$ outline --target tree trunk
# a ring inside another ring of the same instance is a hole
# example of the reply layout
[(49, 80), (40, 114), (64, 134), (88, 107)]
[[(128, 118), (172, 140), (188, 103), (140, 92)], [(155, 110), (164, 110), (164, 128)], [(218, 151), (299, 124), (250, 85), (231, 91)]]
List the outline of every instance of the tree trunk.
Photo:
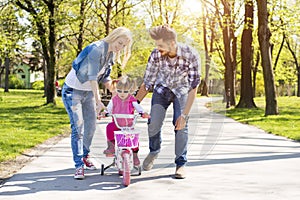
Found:
[(278, 52), (275, 60), (273, 70), (276, 71), (276, 67), (279, 60), (280, 55), (282, 50), (284, 46), (285, 40), (285, 35), (283, 32), (283, 36), (281, 44)]
[(241, 94), (239, 102), (237, 106), (235, 107), (242, 108), (255, 108), (256, 106), (253, 100), (253, 96), (252, 79), (251, 73), (253, 57), (253, 50), (252, 43), (253, 39), (252, 35), (253, 23), (253, 4), (252, 0), (248, 0), (245, 4), (245, 10), (244, 29), (242, 34), (241, 55), (242, 62), (241, 87)]
[(277, 115), (278, 113), (277, 101), (276, 97), (274, 80), (274, 76), (272, 67), (271, 56), (271, 46), (270, 41), (271, 33), (268, 26), (268, 19), (267, 0), (259, 0), (261, 1), (257, 1), (258, 9), (258, 37), (260, 48), (262, 60), (264, 83), (266, 99), (266, 105), (265, 114), (266, 116), (271, 115)]
[(232, 26), (233, 23), (231, 19), (232, 18), (231, 13), (231, 3), (233, 2), (223, 1), (224, 8), (223, 23), (223, 27), (222, 29), (224, 48), (225, 72), (224, 79), (226, 103), (226, 108), (228, 108), (231, 106), (235, 106), (235, 70), (236, 60), (235, 62), (236, 56), (236, 38), (235, 38), (233, 33)]
[(230, 104), (233, 106), (237, 105), (236, 104), (236, 90), (235, 86), (236, 80), (236, 68), (237, 64), (236, 60), (237, 50), (237, 37), (234, 36), (234, 32), (232, 28), (231, 31), (231, 38), (232, 42), (231, 49), (232, 53), (231, 60), (231, 76), (232, 78), (230, 82), (230, 89), (231, 93), (230, 98)]
[[(202, 26), (203, 32), (203, 39), (205, 51), (205, 77), (203, 81), (202, 79), (203, 84), (200, 84), (199, 91), (200, 89), (201, 95), (202, 96), (208, 96), (209, 91), (208, 90), (208, 86), (207, 88), (209, 77), (209, 73), (211, 61), (211, 57), (209, 55), (207, 35), (206, 27), (207, 29), (206, 20), (207, 19), (209, 19), (207, 15), (205, 16), (204, 14), (206, 13), (203, 6), (202, 10), (203, 20)], [(213, 35), (213, 29), (211, 26), (211, 34), (212, 32), (211, 39), (211, 44), (213, 43), (214, 36)], [(209, 46), (213, 47), (212, 46), (212, 45)]]
[(293, 50), (292, 48), (289, 40), (286, 40), (287, 46), (289, 50), (292, 55), (292, 57), (293, 57), (297, 72), (298, 84), (297, 96), (299, 97), (300, 95), (300, 89), (299, 91), (300, 85), (299, 86), (300, 79), (299, 79), (300, 77), (300, 69), (299, 64), (296, 53), (296, 50)]
[(22, 9), (28, 12), (34, 18), (34, 22), (37, 28), (37, 34), (40, 40), (42, 47), (43, 52), (43, 56), (46, 62), (45, 72), (46, 76), (44, 76), (45, 82), (44, 88), (46, 97), (46, 104), (53, 103), (55, 104), (55, 88), (54, 84), (55, 72), (55, 52), (56, 36), (55, 31), (56, 26), (55, 21), (55, 6), (59, 6), (54, 0), (50, 0), (45, 3), (47, 7), (47, 11), (49, 12), (48, 27), (49, 31), (48, 40), (47, 39), (47, 33), (46, 29), (45, 24), (40, 18), (34, 8), (32, 1), (26, 1), (22, 2), (18, 0), (16, 0), (15, 4)]
[(258, 70), (258, 66), (260, 61), (260, 54), (258, 50), (257, 52), (256, 61), (254, 66), (253, 69), (253, 97), (257, 96), (256, 95), (256, 79)]
[(297, 97), (300, 97), (300, 67), (298, 67), (297, 70), (297, 79), (298, 77), (297, 84), (298, 82), (297, 91)]
[(79, 28), (79, 33), (77, 43), (78, 41), (77, 46), (77, 56), (83, 49), (83, 39), (84, 33), (85, 17), (86, 1), (87, 0), (81, 0), (80, 5), (80, 14), (82, 17), (80, 21)]
[(51, 3), (48, 4), (48, 8), (50, 13), (49, 20), (49, 55), (50, 53), (49, 65), (47, 65), (47, 83), (47, 99), (46, 103), (48, 104), (51, 103), (56, 104), (55, 99), (55, 79), (54, 81), (55, 75), (55, 65), (56, 59), (55, 55), (56, 41), (56, 35), (55, 12), (55, 7), (54, 0), (51, 0)]
[(5, 69), (6, 73), (5, 74), (5, 88), (4, 92), (9, 92), (9, 72), (10, 74), (9, 70), (10, 60), (8, 57), (5, 57), (5, 62), (4, 66), (5, 64)]

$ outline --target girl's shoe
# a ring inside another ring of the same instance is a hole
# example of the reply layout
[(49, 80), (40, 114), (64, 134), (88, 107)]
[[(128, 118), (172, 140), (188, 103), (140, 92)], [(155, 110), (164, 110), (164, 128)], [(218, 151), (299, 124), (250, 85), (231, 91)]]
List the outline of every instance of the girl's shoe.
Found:
[(115, 148), (114, 144), (110, 141), (107, 141), (107, 145), (108, 145), (107, 149), (106, 149), (102, 152), (108, 157), (113, 157), (115, 153)]

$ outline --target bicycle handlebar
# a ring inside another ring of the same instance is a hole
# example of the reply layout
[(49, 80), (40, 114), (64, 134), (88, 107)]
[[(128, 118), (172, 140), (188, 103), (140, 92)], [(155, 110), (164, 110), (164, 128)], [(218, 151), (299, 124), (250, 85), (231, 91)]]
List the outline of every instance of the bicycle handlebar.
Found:
[[(143, 115), (142, 113), (136, 114), (112, 114), (106, 113), (105, 116), (107, 117), (111, 117), (109, 116), (113, 117), (115, 123), (118, 128), (123, 130), (126, 129), (130, 129), (134, 128), (134, 127), (136, 123), (137, 118), (142, 116)], [(120, 120), (121, 118), (123, 122), (125, 119), (126, 125), (124, 126), (120, 125), (120, 121), (117, 120)], [(128, 121), (130, 122), (132, 123), (128, 123)]]

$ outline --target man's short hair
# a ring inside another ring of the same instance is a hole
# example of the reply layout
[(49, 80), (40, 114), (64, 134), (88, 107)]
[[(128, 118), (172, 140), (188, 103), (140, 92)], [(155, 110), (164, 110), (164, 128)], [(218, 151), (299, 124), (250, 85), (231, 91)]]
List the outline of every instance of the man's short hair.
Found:
[(163, 39), (161, 40), (165, 41), (176, 41), (177, 39), (177, 35), (175, 31), (167, 25), (162, 25), (154, 27), (149, 30), (149, 33), (152, 39), (157, 40)]

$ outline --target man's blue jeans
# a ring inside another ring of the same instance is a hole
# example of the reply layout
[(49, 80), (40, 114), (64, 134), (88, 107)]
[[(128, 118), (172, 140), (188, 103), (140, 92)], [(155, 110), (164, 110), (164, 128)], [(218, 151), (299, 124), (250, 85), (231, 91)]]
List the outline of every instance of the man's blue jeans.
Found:
[[(177, 119), (181, 114), (183, 110), (186, 103), (188, 93), (187, 95), (177, 98), (171, 90), (165, 88), (164, 92), (161, 95), (154, 90), (151, 103), (151, 118), (148, 125), (149, 145), (150, 153), (156, 154), (160, 152), (161, 146), (161, 131), (163, 123), (166, 113), (167, 109), (172, 102), (174, 111), (173, 116), (173, 123), (174, 127)], [(186, 164), (187, 160), (186, 153), (187, 155), (188, 131), (188, 123), (187, 121), (185, 128), (181, 130), (174, 130), (175, 134), (175, 153), (176, 155), (175, 162), (177, 166), (182, 166)]]
[(92, 91), (83, 91), (74, 89), (64, 84), (62, 90), (62, 99), (67, 112), (69, 116), (71, 127), (71, 146), (73, 154), (73, 159), (75, 163), (76, 168), (83, 166), (84, 164), (81, 157), (86, 157), (90, 151), (90, 147), (96, 128), (96, 116), (95, 99)]

